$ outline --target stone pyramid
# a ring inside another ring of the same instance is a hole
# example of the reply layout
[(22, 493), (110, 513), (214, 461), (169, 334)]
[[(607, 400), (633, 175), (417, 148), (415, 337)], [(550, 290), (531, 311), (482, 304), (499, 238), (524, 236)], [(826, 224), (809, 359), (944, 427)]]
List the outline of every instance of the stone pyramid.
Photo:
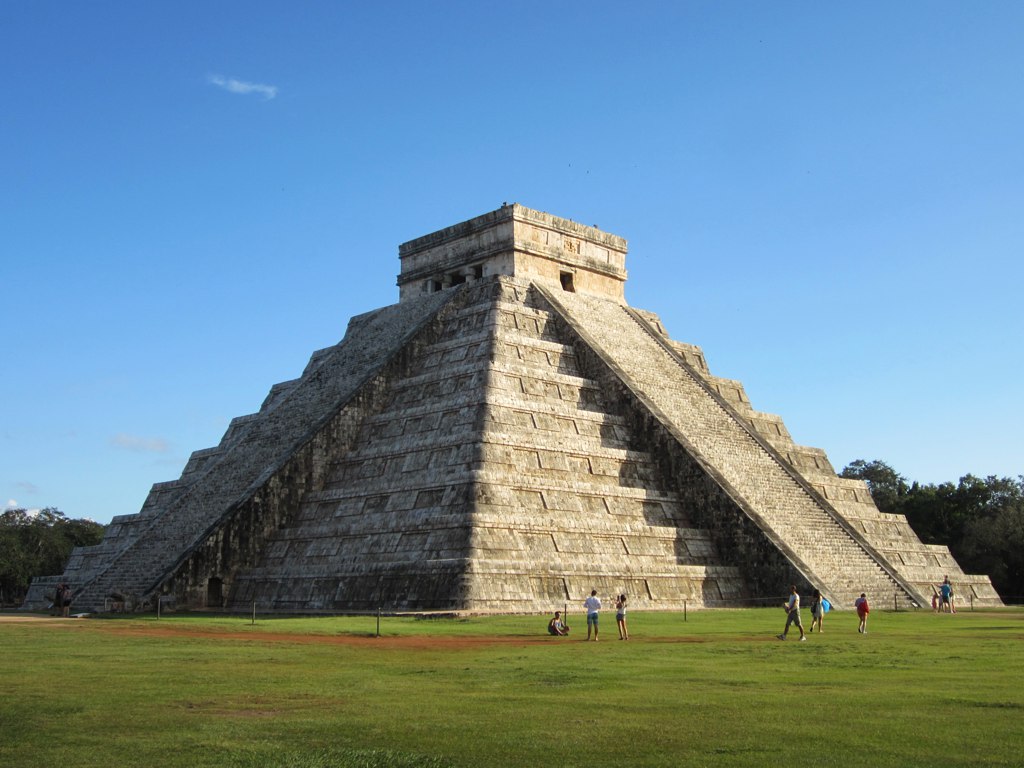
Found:
[(888, 604), (925, 604), (944, 575), (952, 578), (962, 599), (999, 604), (988, 577), (964, 575), (945, 547), (923, 545), (902, 517), (878, 512), (863, 482), (838, 478), (823, 451), (794, 444), (780, 418), (753, 410), (739, 382), (711, 375), (700, 348), (671, 340), (656, 315), (629, 307), (624, 300), (626, 242), (620, 237), (517, 205), (500, 209), (401, 245), (400, 303), (355, 317), (339, 345), (314, 353), (301, 377), (273, 387), (258, 413), (234, 419), (219, 445), (193, 454), (179, 480), (155, 485), (139, 514), (115, 517), (100, 546), (75, 550), (63, 575), (36, 579), (26, 605), (38, 604), (57, 579), (73, 584), (76, 611), (152, 608), (158, 599), (184, 607), (292, 612), (388, 610), (498, 612), (548, 611), (598, 590), (603, 595), (626, 593), (635, 607), (656, 609), (749, 604), (786, 593), (789, 583), (818, 588), (838, 606), (849, 606), (862, 591)]

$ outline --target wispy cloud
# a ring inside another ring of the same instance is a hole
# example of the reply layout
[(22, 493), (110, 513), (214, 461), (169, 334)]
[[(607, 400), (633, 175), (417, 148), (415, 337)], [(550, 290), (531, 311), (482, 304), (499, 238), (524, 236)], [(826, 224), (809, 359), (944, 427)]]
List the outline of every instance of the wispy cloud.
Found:
[(110, 438), (110, 444), (118, 448), (135, 452), (166, 453), (170, 447), (168, 442), (162, 438), (147, 438), (120, 433)]
[(42, 510), (39, 508), (25, 508), (14, 499), (9, 499), (3, 511), (16, 510), (23, 510), (26, 516), (30, 518), (37, 517)]
[(16, 487), (25, 492), (31, 494), (37, 494), (39, 490), (38, 486), (30, 482), (26, 481), (19, 481), (16, 483)]
[(232, 93), (243, 95), (258, 94), (263, 96), (266, 101), (275, 98), (278, 92), (278, 86), (244, 81), (216, 74), (211, 74), (206, 77), (209, 83)]

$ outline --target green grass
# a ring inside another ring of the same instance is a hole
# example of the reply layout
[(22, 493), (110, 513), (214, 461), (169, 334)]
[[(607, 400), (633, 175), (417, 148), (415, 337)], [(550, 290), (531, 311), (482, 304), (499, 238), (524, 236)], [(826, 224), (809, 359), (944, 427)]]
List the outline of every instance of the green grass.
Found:
[(192, 616), (0, 623), (0, 766), (210, 766), (320, 768), (343, 766), (408, 766), (412, 767), (542, 765), (756, 766), (797, 762), (817, 766), (1007, 766), (1024, 764), (1024, 612), (1012, 610), (951, 616), (873, 611), (867, 636), (858, 635), (853, 613), (829, 614), (823, 635), (811, 635), (807, 643), (774, 640), (785, 619), (781, 609), (692, 612), (685, 623), (679, 614), (632, 614), (630, 642), (618, 642), (612, 614), (602, 616), (602, 642), (583, 643), (578, 620), (571, 638), (544, 637), (545, 616), (442, 619), (384, 618), (380, 640), (373, 617), (261, 619)]

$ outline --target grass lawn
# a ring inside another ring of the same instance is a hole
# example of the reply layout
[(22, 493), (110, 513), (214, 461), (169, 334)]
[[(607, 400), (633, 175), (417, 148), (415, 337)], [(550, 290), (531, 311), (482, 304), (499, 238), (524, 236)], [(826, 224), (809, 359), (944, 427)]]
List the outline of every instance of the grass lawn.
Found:
[(68, 766), (210, 766), (324, 768), (328, 766), (476, 766), (543, 765), (756, 766), (798, 763), (813, 766), (1024, 766), (1024, 611), (1014, 610), (957, 614), (871, 612), (867, 635), (857, 634), (855, 613), (829, 613), (822, 633), (803, 643), (775, 639), (785, 620), (781, 609), (692, 611), (685, 623), (680, 614), (631, 613), (631, 641), (618, 642), (613, 614), (603, 613), (601, 642), (584, 643), (578, 613), (569, 639), (544, 636), (546, 617), (493, 617), (465, 619), (384, 618), (378, 639), (373, 617), (257, 619), (185, 615), (137, 618), (24, 620), (22, 616), (0, 615), (0, 765), (21, 768)]

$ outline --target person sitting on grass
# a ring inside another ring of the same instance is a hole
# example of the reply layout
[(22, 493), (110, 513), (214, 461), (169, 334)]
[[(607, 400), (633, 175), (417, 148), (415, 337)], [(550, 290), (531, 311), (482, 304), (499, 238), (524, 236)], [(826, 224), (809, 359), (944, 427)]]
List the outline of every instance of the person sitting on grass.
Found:
[(548, 628), (549, 635), (558, 636), (564, 636), (569, 634), (569, 626), (563, 622), (560, 611), (555, 611), (553, 618), (549, 621)]

